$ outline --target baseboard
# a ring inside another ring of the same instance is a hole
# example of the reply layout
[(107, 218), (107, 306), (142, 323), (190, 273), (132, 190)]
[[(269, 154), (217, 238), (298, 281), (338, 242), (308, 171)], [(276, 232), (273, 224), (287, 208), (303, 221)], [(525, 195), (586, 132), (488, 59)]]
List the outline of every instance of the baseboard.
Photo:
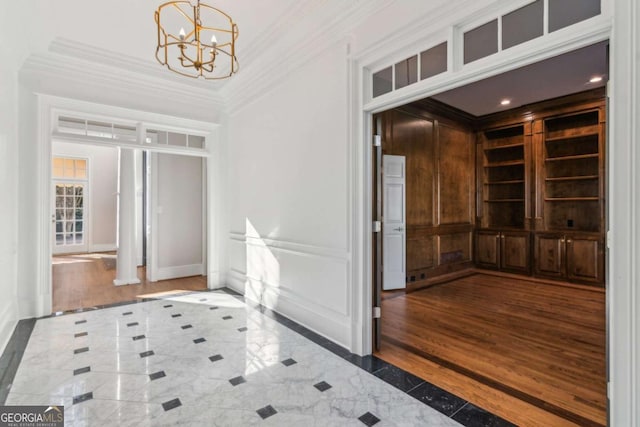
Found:
[(321, 305), (312, 305), (305, 301), (299, 301), (293, 295), (280, 292), (278, 288), (255, 279), (251, 279), (239, 271), (231, 270), (227, 276), (227, 286), (233, 290), (243, 295), (252, 302), (260, 304), (281, 314), (317, 333), (351, 350), (351, 319), (347, 316), (341, 316), (334, 313), (328, 313)]
[(430, 287), (475, 274), (478, 271), (474, 270), (470, 264), (463, 269), (444, 274), (424, 280), (415, 282), (408, 283), (406, 290), (407, 293)]
[(138, 278), (133, 278), (125, 280), (114, 279), (113, 284), (116, 286), (133, 285), (142, 283), (140, 282), (142, 281)]
[(88, 252), (93, 253), (106, 252), (110, 252), (117, 251), (117, 247), (115, 243), (110, 243), (112, 244), (93, 244), (89, 246), (88, 251)]
[(204, 274), (204, 268), (203, 264), (190, 264), (192, 265), (187, 265), (168, 267), (162, 267), (158, 268), (156, 280), (166, 280), (178, 278), (185, 277), (195, 276)]

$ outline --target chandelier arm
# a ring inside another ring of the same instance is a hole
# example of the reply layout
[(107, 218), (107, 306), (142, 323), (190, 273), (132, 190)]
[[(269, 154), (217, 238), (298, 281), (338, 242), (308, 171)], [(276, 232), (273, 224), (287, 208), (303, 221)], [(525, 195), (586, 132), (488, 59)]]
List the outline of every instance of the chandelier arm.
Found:
[[(193, 63), (194, 65), (196, 61), (195, 61), (188, 56), (184, 51), (184, 49), (181, 49), (181, 55), (179, 58), (183, 66), (190, 66), (188, 67), (194, 66)], [(189, 63), (193, 64), (191, 65), (184, 65), (184, 60), (186, 59)]]
[(190, 17), (179, 7), (178, 3), (172, 3), (171, 5), (178, 10), (180, 14), (181, 14), (194, 25), (195, 25), (194, 19)]
[[(193, 78), (202, 77), (206, 80), (218, 80), (227, 78), (236, 73), (239, 67), (235, 52), (235, 42), (239, 34), (238, 28), (229, 15), (198, 0), (194, 3), (194, 1), (174, 0), (159, 6), (154, 16), (158, 32), (158, 43), (155, 56), (159, 63), (178, 74)], [(184, 21), (185, 27), (191, 27), (187, 35), (182, 28), (180, 36), (168, 33), (162, 25), (163, 20), (161, 14), (165, 7), (171, 5)], [(207, 19), (210, 15), (201, 15), (201, 7), (205, 7), (217, 15), (217, 19), (224, 17), (229, 20), (229, 27), (225, 28), (203, 25), (201, 19)], [(228, 35), (221, 38), (228, 40), (224, 43), (218, 44), (215, 38), (215, 34)], [(202, 41), (201, 37), (206, 37), (208, 33), (213, 33), (211, 44)], [(182, 6), (190, 7), (192, 11), (187, 12)], [(173, 52), (178, 53), (174, 60)], [(220, 52), (226, 56), (219, 57)], [(176, 46), (180, 52), (175, 52)], [(190, 53), (196, 55), (191, 58)], [(218, 62), (222, 59), (222, 63)]]

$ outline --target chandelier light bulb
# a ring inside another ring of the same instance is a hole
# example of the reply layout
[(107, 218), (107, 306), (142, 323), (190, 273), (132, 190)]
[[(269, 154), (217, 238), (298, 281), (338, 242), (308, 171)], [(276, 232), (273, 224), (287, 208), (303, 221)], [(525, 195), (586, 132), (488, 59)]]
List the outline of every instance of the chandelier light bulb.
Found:
[(211, 36), (211, 45), (215, 48), (217, 44), (217, 39), (215, 35), (215, 34)]
[(181, 28), (179, 33), (179, 37), (181, 41), (184, 41), (186, 36), (186, 34), (184, 28)]

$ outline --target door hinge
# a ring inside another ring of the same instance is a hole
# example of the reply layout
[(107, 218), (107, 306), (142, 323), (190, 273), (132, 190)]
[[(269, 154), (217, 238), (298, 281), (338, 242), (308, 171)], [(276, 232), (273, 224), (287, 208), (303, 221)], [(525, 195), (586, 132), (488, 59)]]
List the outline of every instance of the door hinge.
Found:
[(373, 307), (373, 318), (377, 319), (380, 318), (381, 318), (381, 308), (379, 307)]
[(374, 233), (381, 232), (382, 226), (381, 221), (373, 221), (373, 224), (372, 229)]
[(609, 249), (611, 249), (612, 245), (612, 235), (610, 230), (608, 230), (606, 234), (606, 247)]
[(373, 138), (373, 145), (376, 147), (380, 147), (382, 143), (381, 136), (382, 135), (374, 135)]

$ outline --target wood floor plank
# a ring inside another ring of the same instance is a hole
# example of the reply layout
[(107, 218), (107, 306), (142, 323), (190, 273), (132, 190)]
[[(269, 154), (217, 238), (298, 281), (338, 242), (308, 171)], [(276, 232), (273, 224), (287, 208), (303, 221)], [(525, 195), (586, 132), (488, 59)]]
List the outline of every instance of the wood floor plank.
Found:
[(400, 346), (426, 358), (466, 372), (489, 384), (497, 384), (505, 391), (552, 411), (558, 416), (584, 424), (601, 425), (606, 424), (605, 307), (605, 294), (584, 289), (564, 287), (484, 274), (477, 274), (441, 285), (391, 298), (384, 298), (382, 304), (382, 325), (383, 343)]
[(115, 253), (96, 253), (92, 254), (64, 255), (53, 257), (52, 264), (53, 312), (64, 311), (135, 300), (153, 294), (207, 289), (207, 278), (203, 276), (198, 276), (154, 282), (149, 282), (146, 278), (146, 272), (144, 267), (138, 268), (138, 276), (141, 280), (141, 284), (122, 286), (114, 286), (113, 281), (115, 277)]

